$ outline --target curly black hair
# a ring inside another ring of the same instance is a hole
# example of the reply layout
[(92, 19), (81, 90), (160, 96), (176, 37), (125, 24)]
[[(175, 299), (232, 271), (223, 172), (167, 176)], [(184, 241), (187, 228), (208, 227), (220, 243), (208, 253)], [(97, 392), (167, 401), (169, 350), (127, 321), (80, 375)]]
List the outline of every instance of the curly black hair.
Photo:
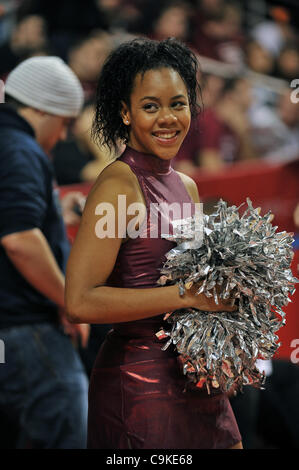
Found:
[(191, 114), (193, 116), (197, 115), (201, 109), (197, 98), (202, 95), (198, 81), (198, 75), (199, 65), (196, 57), (188, 47), (174, 38), (159, 41), (143, 38), (137, 38), (122, 44), (109, 55), (101, 71), (97, 88), (95, 114), (92, 127), (92, 138), (101, 145), (107, 145), (109, 149), (117, 150), (119, 141), (127, 142), (129, 137), (129, 128), (123, 122), (121, 117), (122, 101), (130, 108), (130, 98), (136, 75), (140, 73), (143, 74), (147, 71), (164, 67), (172, 68), (179, 73), (187, 88)]

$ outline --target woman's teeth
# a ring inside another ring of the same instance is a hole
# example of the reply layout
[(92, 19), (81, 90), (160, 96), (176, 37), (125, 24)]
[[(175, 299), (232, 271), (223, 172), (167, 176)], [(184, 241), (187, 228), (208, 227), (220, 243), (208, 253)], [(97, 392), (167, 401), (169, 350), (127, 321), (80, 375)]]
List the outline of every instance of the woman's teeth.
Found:
[(177, 133), (175, 132), (171, 133), (165, 134), (161, 134), (155, 133), (154, 136), (160, 139), (170, 139), (175, 137)]

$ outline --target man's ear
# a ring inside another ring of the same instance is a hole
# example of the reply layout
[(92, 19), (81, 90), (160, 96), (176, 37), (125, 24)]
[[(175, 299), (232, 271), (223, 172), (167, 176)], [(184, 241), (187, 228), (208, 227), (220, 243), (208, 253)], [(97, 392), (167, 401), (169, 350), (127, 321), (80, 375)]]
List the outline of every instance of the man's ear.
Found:
[(47, 113), (41, 110), (37, 109), (34, 108), (35, 113), (39, 115), (40, 116), (44, 116), (50, 113)]
[(128, 126), (130, 125), (131, 121), (130, 117), (130, 113), (129, 109), (127, 105), (124, 101), (121, 102), (122, 106), (121, 113), (121, 117), (123, 121), (124, 124)]

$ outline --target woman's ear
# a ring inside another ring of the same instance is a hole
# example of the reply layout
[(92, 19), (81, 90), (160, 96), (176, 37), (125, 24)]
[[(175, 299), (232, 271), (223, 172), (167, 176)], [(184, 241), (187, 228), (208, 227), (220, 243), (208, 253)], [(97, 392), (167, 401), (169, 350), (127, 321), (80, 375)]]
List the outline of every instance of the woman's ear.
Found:
[(123, 121), (124, 124), (128, 126), (130, 125), (130, 112), (128, 107), (126, 103), (122, 101), (121, 103), (122, 105), (121, 113), (121, 117)]

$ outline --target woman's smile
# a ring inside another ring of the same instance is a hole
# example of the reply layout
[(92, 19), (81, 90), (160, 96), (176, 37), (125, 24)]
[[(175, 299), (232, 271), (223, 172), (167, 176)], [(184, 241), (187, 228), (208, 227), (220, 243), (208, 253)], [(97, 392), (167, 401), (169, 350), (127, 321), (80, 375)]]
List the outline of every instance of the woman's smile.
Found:
[(178, 135), (179, 135), (180, 131), (157, 131), (152, 134), (155, 139), (156, 139), (158, 144), (163, 145), (172, 145), (176, 143)]

